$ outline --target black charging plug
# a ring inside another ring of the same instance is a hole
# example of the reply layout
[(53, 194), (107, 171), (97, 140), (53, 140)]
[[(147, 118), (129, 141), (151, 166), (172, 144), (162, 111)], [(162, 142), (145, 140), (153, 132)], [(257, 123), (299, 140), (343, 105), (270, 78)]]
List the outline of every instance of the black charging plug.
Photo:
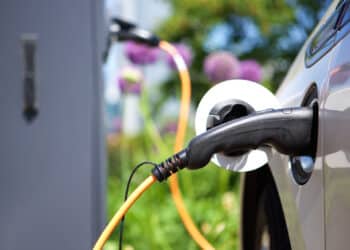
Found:
[(226, 122), (211, 129), (200, 135), (194, 137), (186, 148), (155, 167), (152, 172), (159, 182), (168, 178), (172, 174), (183, 168), (194, 169), (201, 168), (208, 164), (213, 154), (218, 153), (230, 154), (255, 149), (263, 145), (272, 146), (281, 153), (292, 156), (307, 155), (312, 155), (313, 145), (315, 139), (312, 132), (313, 126), (317, 126), (314, 122), (314, 112), (312, 108), (308, 107), (303, 107), (299, 108), (290, 108), (257, 112), (244, 117)]
[(136, 24), (114, 17), (111, 21), (109, 28), (107, 40), (106, 48), (103, 54), (103, 61), (106, 61), (108, 56), (109, 51), (113, 40), (118, 41), (133, 41), (153, 47), (157, 47), (160, 41), (158, 37), (154, 34), (148, 30), (139, 28)]
[(154, 47), (158, 46), (160, 41), (158, 37), (154, 34), (148, 30), (140, 28), (135, 24), (119, 18), (113, 18), (110, 27), (109, 32), (112, 38), (113, 38), (119, 41), (127, 41), (131, 40), (137, 42), (150, 46)]

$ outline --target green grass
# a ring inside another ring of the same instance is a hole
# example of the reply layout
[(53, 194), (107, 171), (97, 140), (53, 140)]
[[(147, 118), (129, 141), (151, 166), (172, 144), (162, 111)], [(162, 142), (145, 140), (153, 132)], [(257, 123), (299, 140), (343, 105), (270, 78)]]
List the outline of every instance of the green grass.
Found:
[[(196, 224), (204, 235), (213, 245), (217, 249), (238, 249), (239, 208), (239, 195), (238, 175), (210, 164), (205, 168), (195, 171), (182, 170), (179, 174), (179, 182), (186, 205)], [(190, 237), (182, 224), (171, 197), (168, 182), (154, 184), (135, 204), (128, 212), (125, 226), (124, 239), (124, 249), (130, 250), (135, 249), (200, 249)], [(120, 137), (114, 146), (109, 146), (108, 207), (108, 218), (112, 217), (122, 204), (126, 182), (132, 168), (138, 163), (145, 160), (159, 162), (172, 154), (173, 135), (162, 135), (162, 148), (156, 147), (153, 143), (151, 131), (146, 129), (144, 133), (136, 138)], [(151, 166), (143, 166), (136, 174), (133, 180), (132, 190), (150, 174)], [(105, 249), (110, 250), (118, 249), (118, 230), (116, 230)]]

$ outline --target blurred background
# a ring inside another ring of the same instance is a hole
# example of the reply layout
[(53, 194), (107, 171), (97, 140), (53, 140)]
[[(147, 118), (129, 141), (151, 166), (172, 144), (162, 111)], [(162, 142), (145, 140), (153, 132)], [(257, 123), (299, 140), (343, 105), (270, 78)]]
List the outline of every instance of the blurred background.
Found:
[[(310, 33), (329, 5), (330, 1), (291, 0), (280, 1), (256, 0), (247, 1), (207, 0), (106, 0), (105, 4), (107, 20), (115, 16), (131, 21), (146, 29), (150, 29), (162, 39), (169, 41), (175, 45), (184, 58), (190, 70), (193, 90), (192, 111), (189, 127), (188, 138), (194, 136), (193, 119), (196, 106), (206, 91), (215, 84), (225, 80), (238, 78), (250, 80), (260, 83), (272, 91), (276, 91), (297, 53)], [(158, 162), (172, 153), (179, 106), (180, 82), (174, 65), (170, 58), (162, 52), (130, 42), (113, 44), (106, 63), (103, 68), (104, 72), (106, 111), (105, 121), (108, 132), (108, 213), (109, 219), (122, 203), (125, 184), (132, 167), (144, 160)], [(239, 238), (239, 175), (211, 165), (196, 172), (184, 171), (179, 174), (180, 184), (187, 207), (196, 224), (207, 239), (218, 249), (237, 249)], [(167, 184), (161, 184), (154, 187), (128, 212), (125, 230), (125, 249), (197, 249), (196, 245), (191, 239), (182, 225), (175, 208)], [(148, 174), (150, 169), (146, 167), (137, 174), (134, 183), (140, 183)], [(117, 249), (117, 233), (107, 245), (112, 249)]]

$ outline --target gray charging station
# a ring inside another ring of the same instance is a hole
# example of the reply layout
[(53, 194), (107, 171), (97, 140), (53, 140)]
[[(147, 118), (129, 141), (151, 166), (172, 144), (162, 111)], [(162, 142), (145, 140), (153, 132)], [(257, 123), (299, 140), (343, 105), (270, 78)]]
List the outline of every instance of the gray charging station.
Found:
[(103, 1), (89, 0), (62, 0), (58, 1), (36, 0), (0, 1), (0, 186), (0, 249), (5, 250), (39, 249), (62, 250), (86, 250), (91, 248), (104, 224), (105, 206), (104, 190), (105, 176), (105, 156), (103, 130), (102, 107), (103, 86), (101, 82), (101, 56), (104, 44), (103, 23)]

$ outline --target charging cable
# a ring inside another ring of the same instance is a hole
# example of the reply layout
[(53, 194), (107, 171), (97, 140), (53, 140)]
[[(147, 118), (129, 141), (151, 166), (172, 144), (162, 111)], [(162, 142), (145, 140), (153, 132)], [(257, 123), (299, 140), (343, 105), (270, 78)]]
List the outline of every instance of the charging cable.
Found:
[(292, 156), (308, 155), (313, 156), (317, 138), (315, 131), (317, 128), (317, 113), (310, 107), (304, 107), (300, 108), (291, 108), (258, 112), (252, 114), (247, 116), (223, 123), (192, 139), (186, 148), (180, 151), (153, 168), (152, 175), (145, 180), (132, 194), (122, 206), (107, 226), (95, 245), (94, 250), (101, 250), (104, 244), (114, 229), (127, 211), (140, 195), (157, 180), (161, 182), (165, 180), (170, 176), (183, 168), (194, 169), (198, 169), (207, 165), (213, 155), (218, 152), (230, 154), (244, 150), (252, 150), (264, 145), (273, 147), (281, 153)]
[(155, 176), (151, 175), (142, 182), (129, 197), (123, 204), (107, 225), (99, 237), (93, 248), (93, 250), (102, 250), (105, 244), (111, 235), (112, 233), (118, 225), (129, 209), (144, 192), (157, 180)]
[[(183, 147), (186, 133), (186, 129), (188, 121), (189, 112), (191, 96), (191, 87), (190, 76), (186, 65), (181, 55), (177, 52), (176, 48), (169, 43), (165, 41), (160, 41), (159, 47), (171, 55), (173, 58), (179, 74), (181, 82), (181, 101), (180, 110), (177, 129), (174, 148), (174, 151), (177, 152)], [(175, 173), (170, 179), (169, 183), (172, 196), (176, 207), (182, 221), (185, 227), (192, 238), (202, 249), (215, 249), (205, 238), (200, 232), (194, 223), (192, 219), (185, 206), (178, 183), (178, 179)]]
[[(146, 165), (150, 165), (154, 167), (156, 167), (157, 164), (147, 161), (143, 161), (145, 162), (140, 163), (134, 167), (128, 179), (125, 191), (124, 198), (124, 203), (128, 198), (129, 190), (131, 183), (133, 177), (137, 171), (141, 167)], [(122, 250), (123, 238), (124, 225), (125, 219), (125, 215), (124, 215), (121, 220), (120, 224), (119, 239), (119, 250)]]
[[(118, 18), (114, 18), (110, 27), (109, 34), (107, 42), (107, 46), (103, 56), (104, 61), (107, 59), (112, 40), (116, 40), (120, 41), (131, 40), (152, 46), (157, 46), (172, 56), (178, 71), (181, 83), (181, 102), (176, 135), (174, 149), (175, 153), (183, 147), (186, 133), (191, 99), (191, 84), (189, 72), (185, 62), (174, 46), (165, 41), (160, 41), (157, 36), (146, 30), (140, 29), (134, 24), (130, 23)], [(173, 175), (170, 179), (170, 183), (169, 183), (171, 194), (180, 217), (185, 227), (192, 238), (202, 249), (214, 249), (213, 247), (200, 232), (193, 221), (185, 206), (178, 183), (178, 179), (176, 175)]]

